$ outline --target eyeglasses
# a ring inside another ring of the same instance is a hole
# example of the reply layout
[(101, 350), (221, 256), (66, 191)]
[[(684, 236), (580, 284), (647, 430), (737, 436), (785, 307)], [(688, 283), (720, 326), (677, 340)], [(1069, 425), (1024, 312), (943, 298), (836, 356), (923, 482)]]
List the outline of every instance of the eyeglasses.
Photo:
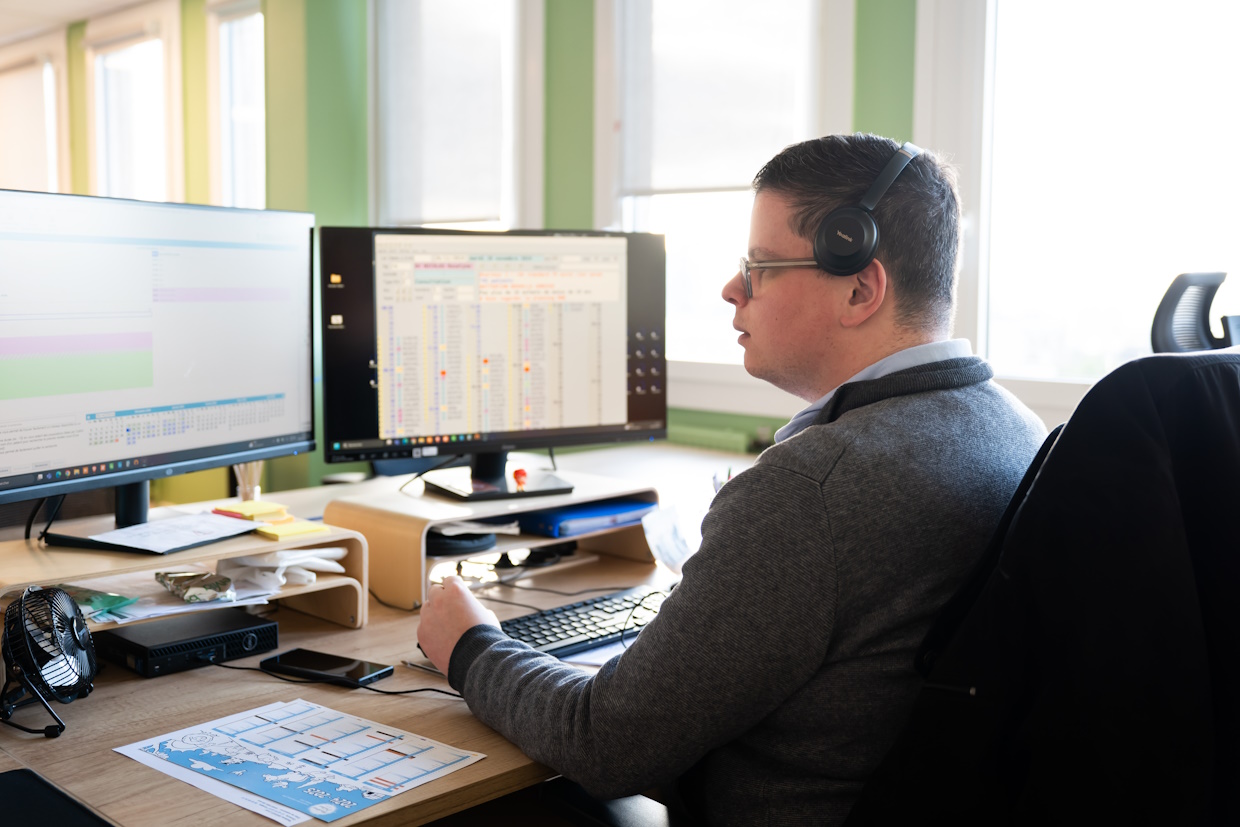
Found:
[(751, 270), (760, 270), (774, 268), (783, 268), (818, 267), (817, 261), (813, 259), (788, 259), (751, 262), (745, 257), (741, 257), (739, 267), (747, 298), (753, 298), (751, 275)]

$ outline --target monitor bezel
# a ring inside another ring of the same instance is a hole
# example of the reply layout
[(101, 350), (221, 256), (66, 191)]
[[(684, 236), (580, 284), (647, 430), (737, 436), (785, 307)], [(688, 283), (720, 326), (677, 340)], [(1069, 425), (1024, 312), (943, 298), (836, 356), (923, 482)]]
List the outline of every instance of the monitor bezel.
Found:
[[(314, 335), (316, 331), (315, 250), (315, 218), (313, 213), (294, 210), (271, 210), (151, 201), (100, 196), (25, 191), (0, 188), (0, 198), (9, 192), (58, 199), (89, 200), (190, 211), (296, 215), (307, 217), (307, 284), (310, 312), (306, 321), (311, 347), (306, 388), (310, 389), (310, 429), (306, 431), (271, 436), (261, 441), (286, 439), (290, 441), (250, 448), (238, 448), (236, 443), (202, 447), (173, 452), (172, 457), (138, 468), (110, 471), (58, 481), (43, 480), (21, 485), (8, 485), (0, 479), (0, 505), (66, 495), (83, 491), (126, 486), (241, 463), (309, 453), (316, 449), (316, 417), (314, 399)], [(167, 452), (153, 456), (167, 456)]]
[[(329, 464), (363, 461), (402, 460), (413, 461), (419, 472), (450, 462), (451, 458), (516, 451), (535, 451), (565, 447), (596, 446), (667, 439), (666, 355), (663, 359), (662, 427), (630, 429), (631, 421), (619, 424), (599, 426), (597, 431), (575, 433), (567, 429), (533, 432), (507, 432), (494, 438), (464, 443), (442, 443), (432, 446), (376, 445), (345, 447), (346, 439), (335, 440), (330, 432), (331, 416), (328, 405), (324, 404), (322, 445), (324, 461)], [(666, 250), (662, 234), (602, 230), (526, 229), (502, 230), (472, 230), (424, 227), (320, 227), (320, 290), (323, 297), (320, 307), (321, 339), (324, 351), (322, 381), (325, 401), (333, 391), (331, 374), (326, 356), (330, 310), (326, 292), (330, 289), (327, 257), (322, 252), (324, 235), (332, 236), (337, 233), (355, 234), (354, 243), (365, 233), (369, 240), (369, 265), (373, 291), (375, 234), (520, 236), (545, 237), (612, 237), (643, 240), (657, 247), (666, 275)], [(662, 328), (666, 323), (666, 301), (662, 296)], [(436, 453), (426, 454), (426, 447), (433, 447)], [(332, 447), (337, 440), (343, 444), (341, 448)]]

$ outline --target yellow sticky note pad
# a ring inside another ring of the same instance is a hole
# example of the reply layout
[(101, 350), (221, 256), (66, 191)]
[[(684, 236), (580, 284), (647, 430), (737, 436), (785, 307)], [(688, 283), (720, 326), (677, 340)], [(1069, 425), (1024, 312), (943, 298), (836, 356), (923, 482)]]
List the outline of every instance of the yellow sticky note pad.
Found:
[(280, 513), (285, 511), (285, 506), (271, 502), (255, 501), (244, 501), (234, 505), (230, 504), (223, 509), (253, 519), (261, 519), (263, 515)]
[(300, 520), (287, 523), (260, 526), (255, 532), (272, 540), (279, 540), (301, 535), (317, 533), (326, 533), (330, 529), (319, 523)]

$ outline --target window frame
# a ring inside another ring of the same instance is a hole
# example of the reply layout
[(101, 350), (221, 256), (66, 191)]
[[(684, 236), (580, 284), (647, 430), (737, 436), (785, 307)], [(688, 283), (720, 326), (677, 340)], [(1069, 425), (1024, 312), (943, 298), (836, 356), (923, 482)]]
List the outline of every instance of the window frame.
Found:
[[(955, 336), (969, 339), (976, 353), (988, 356), (988, 246), (992, 115), (990, 104), (993, 94), (997, 0), (917, 0), (915, 53), (913, 143), (928, 147), (948, 158), (958, 170), (962, 213), (962, 259), (958, 285)], [(1016, 395), (1050, 427), (1065, 421), (1093, 383), (1029, 379), (999, 374), (995, 380)]]
[[(594, 171), (594, 228), (611, 230), (620, 227), (622, 116), (620, 90), (621, 79), (617, 53), (619, 4), (625, 0), (595, 0)], [(806, 402), (748, 374), (742, 365), (683, 361), (668, 361), (668, 407), (788, 418), (806, 406)], [(820, 135), (852, 131), (855, 56), (856, 0), (818, 0), (816, 4), (817, 53), (815, 58), (819, 78), (833, 78), (832, 83), (818, 82), (813, 88), (814, 121)], [(719, 290), (733, 273), (720, 273)], [(738, 256), (744, 253), (745, 239), (737, 239)], [(723, 300), (715, 295), (707, 295), (702, 301)]]
[(54, 80), (56, 133), (55, 137), (57, 178), (55, 192), (66, 193), (72, 191), (69, 132), (67, 28), (61, 27), (50, 32), (0, 47), (0, 71), (16, 70), (31, 64), (46, 63), (51, 64)]
[(167, 202), (184, 202), (186, 190), (182, 76), (181, 13), (178, 0), (155, 0), (143, 5), (91, 18), (87, 21), (82, 44), (84, 55), (89, 193), (99, 195), (99, 170), (97, 138), (96, 57), (148, 40), (159, 39), (163, 42), (165, 119)]
[[(220, 104), (221, 89), (220, 84), (220, 29), (223, 24), (254, 14), (262, 14), (262, 0), (208, 0), (206, 12), (208, 145), (209, 200), (212, 205), (223, 205), (223, 115)], [(264, 195), (267, 188), (264, 180)]]
[[(505, 105), (505, 128), (512, 129), (512, 169), (506, 169), (501, 188), (500, 221), (511, 228), (540, 229), (544, 226), (545, 74), (545, 0), (515, 0), (511, 88), (504, 98), (511, 106), (511, 113)], [(382, 81), (378, 69), (378, 19), (377, 0), (368, 0), (368, 122), (369, 224), (379, 223), (383, 172), (382, 168), (379, 85)]]

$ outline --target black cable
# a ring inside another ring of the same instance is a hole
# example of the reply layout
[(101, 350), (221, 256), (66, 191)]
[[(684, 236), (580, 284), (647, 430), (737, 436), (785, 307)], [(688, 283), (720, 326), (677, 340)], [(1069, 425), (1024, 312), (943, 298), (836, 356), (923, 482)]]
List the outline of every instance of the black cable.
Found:
[(388, 603), (377, 596), (373, 590), (368, 590), (369, 595), (377, 602), (381, 605), (385, 607), (400, 611), (409, 612), (417, 611), (420, 606), (416, 606), (413, 608), (407, 608)]
[(30, 513), (25, 525), (25, 532), (24, 537), (28, 540), (31, 536), (31, 530), (35, 519), (39, 511), (47, 500), (47, 498), (45, 497), (38, 500)]
[(498, 581), (493, 583), (487, 583), (479, 588), (503, 587), (521, 590), (530, 590), (550, 593), (565, 596), (575, 596), (595, 592), (602, 592), (621, 591), (631, 587), (627, 586), (606, 586), (589, 588), (571, 592), (541, 587), (525, 586), (517, 585), (513, 582)]
[(54, 503), (48, 509), (49, 514), (47, 523), (42, 531), (39, 535), (39, 540), (42, 542), (50, 530), (52, 524), (57, 516), (66, 496), (62, 494), (56, 498)]
[(406, 486), (428, 473), (438, 470), (458, 460), (463, 454), (456, 454), (449, 456), (442, 462), (422, 471), (415, 473), (411, 478), (401, 485), (398, 491), (403, 493)]
[[(221, 663), (209, 658), (204, 657), (200, 659), (207, 663), (223, 668), (241, 671), (254, 671), (292, 683), (299, 684), (319, 684), (342, 685), (332, 680), (301, 679), (292, 678), (257, 667), (234, 666)], [(440, 694), (456, 699), (464, 699), (460, 694), (435, 688), (422, 688), (398, 691), (377, 689), (368, 685), (357, 685), (349, 688), (359, 688), (382, 694), (395, 695), (410, 694), (424, 692), (432, 692)]]
[(654, 591), (644, 596), (637, 604), (632, 607), (621, 629), (620, 642), (623, 648), (627, 650), (628, 645), (625, 641), (625, 637), (628, 630), (628, 626), (638, 608), (642, 608), (647, 600), (651, 597), (656, 596), (661, 596), (665, 599), (670, 596), (670, 592)]
[(529, 609), (534, 612), (542, 612), (544, 609), (526, 604), (519, 603), (481, 595), (477, 599)]

